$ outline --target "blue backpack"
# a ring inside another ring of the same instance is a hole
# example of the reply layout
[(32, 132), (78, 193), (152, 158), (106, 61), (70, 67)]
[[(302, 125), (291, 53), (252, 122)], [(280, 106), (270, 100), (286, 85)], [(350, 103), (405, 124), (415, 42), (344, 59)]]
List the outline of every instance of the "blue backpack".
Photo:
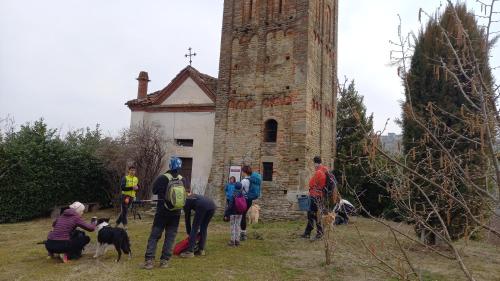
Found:
[(256, 172), (254, 172), (250, 175), (249, 179), (250, 183), (249, 193), (248, 191), (247, 197), (249, 200), (253, 200), (257, 199), (261, 197), (261, 186), (262, 178), (260, 174)]

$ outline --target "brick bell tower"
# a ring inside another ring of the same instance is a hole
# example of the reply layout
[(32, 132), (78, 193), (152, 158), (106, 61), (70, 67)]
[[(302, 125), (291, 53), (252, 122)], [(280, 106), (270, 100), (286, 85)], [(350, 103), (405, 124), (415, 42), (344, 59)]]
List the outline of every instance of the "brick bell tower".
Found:
[(337, 51), (338, 0), (224, 0), (224, 8), (218, 86), (216, 106), (214, 152), (209, 187), (212, 193), (215, 189), (221, 197), (223, 184), (228, 180), (230, 166), (248, 164), (263, 175), (262, 198), (257, 202), (261, 207), (261, 215), (265, 218), (283, 218), (295, 216), (295, 195), (306, 190), (307, 179), (313, 171), (312, 157), (319, 154), (326, 165), (331, 166), (335, 154)]

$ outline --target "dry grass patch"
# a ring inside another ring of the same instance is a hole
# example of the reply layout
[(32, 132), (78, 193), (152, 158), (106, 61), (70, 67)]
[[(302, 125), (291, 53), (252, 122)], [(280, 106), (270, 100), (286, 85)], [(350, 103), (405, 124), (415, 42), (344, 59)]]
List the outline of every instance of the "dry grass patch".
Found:
[[(46, 259), (46, 252), (43, 246), (35, 243), (44, 240), (51, 226), (51, 219), (42, 219), (21, 223), (0, 225), (0, 280), (391, 280), (376, 261), (369, 255), (360, 242), (354, 226), (359, 228), (367, 244), (372, 246), (387, 261), (392, 262), (397, 252), (391, 237), (386, 229), (378, 223), (362, 218), (354, 219), (352, 225), (335, 227), (336, 247), (333, 266), (324, 266), (323, 242), (311, 242), (298, 238), (305, 226), (305, 221), (265, 223), (251, 226), (249, 233), (250, 239), (238, 248), (229, 248), (226, 244), (229, 238), (229, 225), (216, 218), (210, 227), (207, 248), (207, 256), (185, 260), (175, 257), (170, 264), (170, 268), (147, 271), (140, 269), (152, 221), (152, 217), (146, 217), (141, 220), (131, 220), (128, 231), (131, 239), (133, 257), (130, 261), (125, 257), (121, 263), (113, 262), (117, 254), (112, 250), (98, 260), (92, 258), (96, 240), (95, 233), (90, 234), (92, 240), (85, 255), (79, 260), (64, 265), (57, 260)], [(427, 280), (464, 280), (456, 263), (406, 241), (403, 246), (412, 249), (410, 256)], [(477, 280), (500, 280), (500, 252), (498, 248), (481, 242), (472, 241), (463, 249), (466, 263), (470, 265)], [(411, 234), (411, 226), (403, 224), (393, 224), (402, 230)], [(178, 241), (186, 236), (183, 223), (179, 228)], [(101, 211), (91, 215), (106, 216), (114, 216), (108, 211)]]

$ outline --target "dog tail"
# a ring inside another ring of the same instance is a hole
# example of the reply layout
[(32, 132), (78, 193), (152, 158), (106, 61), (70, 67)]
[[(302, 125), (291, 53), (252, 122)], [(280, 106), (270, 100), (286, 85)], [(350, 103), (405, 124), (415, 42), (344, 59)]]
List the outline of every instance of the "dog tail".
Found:
[(45, 240), (43, 241), (42, 241), (35, 243), (39, 245), (42, 244), (46, 244), (47, 240)]

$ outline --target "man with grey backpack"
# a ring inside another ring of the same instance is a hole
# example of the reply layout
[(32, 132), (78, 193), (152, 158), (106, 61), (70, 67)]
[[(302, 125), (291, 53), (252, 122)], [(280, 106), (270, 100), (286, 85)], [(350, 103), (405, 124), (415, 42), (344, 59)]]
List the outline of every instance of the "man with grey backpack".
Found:
[(171, 157), (169, 164), (169, 169), (165, 174), (158, 176), (153, 185), (153, 194), (158, 195), (158, 202), (151, 232), (148, 241), (145, 257), (144, 269), (152, 269), (154, 266), (155, 253), (157, 244), (162, 235), (165, 230), (165, 238), (161, 252), (160, 263), (160, 267), (164, 268), (168, 267), (168, 262), (171, 257), (181, 215), (181, 209), (183, 209), (186, 201), (187, 195), (185, 188), (185, 179), (179, 173), (182, 166), (182, 161), (177, 157)]

